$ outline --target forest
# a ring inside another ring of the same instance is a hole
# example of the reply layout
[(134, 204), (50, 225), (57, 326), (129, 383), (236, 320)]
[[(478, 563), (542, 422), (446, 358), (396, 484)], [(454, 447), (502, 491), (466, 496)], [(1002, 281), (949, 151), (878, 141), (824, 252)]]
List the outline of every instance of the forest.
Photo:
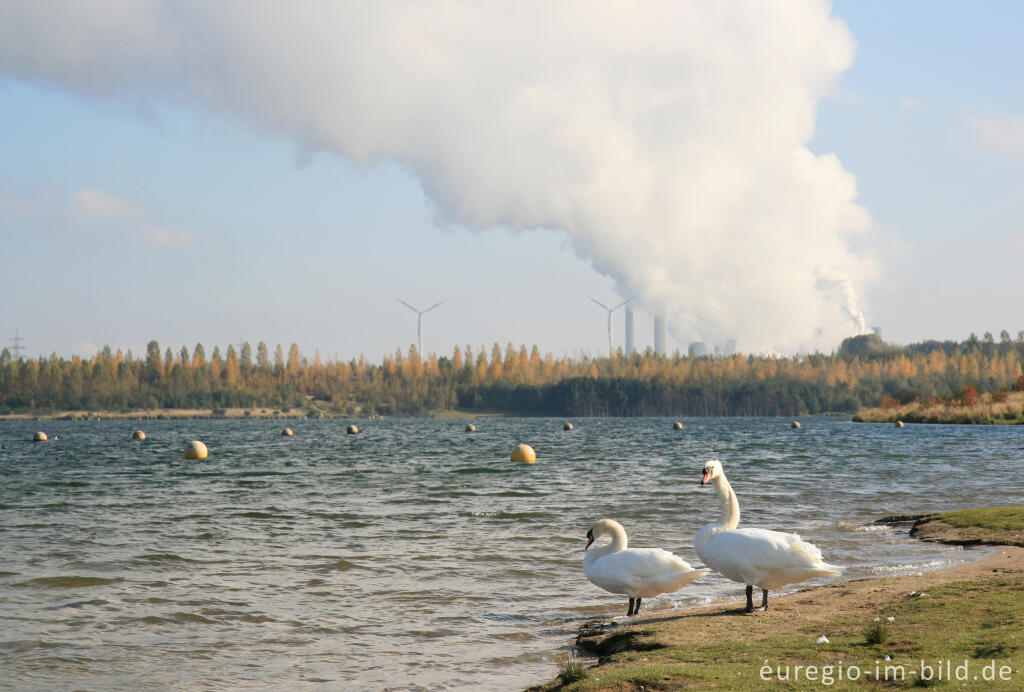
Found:
[(105, 347), (91, 357), (13, 359), (9, 349), (0, 350), (0, 414), (175, 409), (207, 409), (217, 415), (229, 408), (267, 407), (308, 416), (428, 415), (448, 411), (559, 416), (783, 416), (857, 412), (860, 408), (913, 403), (971, 405), (979, 394), (1024, 390), (1024, 330), (1013, 339), (1005, 329), (997, 339), (989, 333), (962, 341), (929, 341), (903, 346), (885, 343), (875, 334), (849, 337), (831, 354), (698, 356), (646, 352), (600, 358), (556, 358), (532, 346), (456, 347), (450, 355), (421, 357), (413, 346), (372, 364), (363, 359), (323, 361), (318, 350), (308, 357), (294, 343), (286, 351), (278, 344), (272, 353), (265, 342), (213, 348), (209, 356), (201, 343), (175, 352), (150, 340), (144, 356)]

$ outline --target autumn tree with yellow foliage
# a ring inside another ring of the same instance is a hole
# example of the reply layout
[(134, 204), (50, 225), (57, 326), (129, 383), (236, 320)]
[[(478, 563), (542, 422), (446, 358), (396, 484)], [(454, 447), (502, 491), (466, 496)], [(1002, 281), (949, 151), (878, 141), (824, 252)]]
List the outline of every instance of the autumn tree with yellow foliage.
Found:
[(211, 409), (271, 407), (353, 415), (413, 415), (456, 409), (556, 416), (732, 415), (749, 416), (848, 413), (886, 401), (900, 403), (957, 401), (966, 387), (993, 395), (1024, 387), (1024, 331), (1012, 340), (1004, 329), (997, 343), (988, 333), (982, 340), (973, 335), (964, 342), (929, 341), (902, 347), (885, 343), (873, 334), (849, 338), (832, 355), (816, 354), (787, 357), (742, 355), (692, 357), (678, 353), (667, 357), (650, 351), (609, 357), (556, 358), (535, 346), (456, 347), (450, 356), (420, 355), (413, 345), (370, 365), (362, 356), (348, 361), (304, 355), (296, 344), (271, 349), (261, 341), (254, 352), (249, 343), (214, 348), (209, 359), (202, 343), (175, 353), (149, 341), (144, 359), (106, 346), (92, 357), (13, 359), (8, 349), (0, 350), (0, 413), (43, 413), (60, 410)]

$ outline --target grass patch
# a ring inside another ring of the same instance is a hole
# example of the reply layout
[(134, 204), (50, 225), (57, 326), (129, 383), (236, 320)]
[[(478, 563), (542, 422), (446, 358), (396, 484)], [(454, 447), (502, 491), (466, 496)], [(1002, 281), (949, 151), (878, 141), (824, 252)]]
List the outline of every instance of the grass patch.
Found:
[(886, 643), (889, 635), (887, 627), (878, 623), (876, 623), (864, 630), (864, 636), (866, 644), (871, 645), (882, 645)]
[(1008, 651), (1008, 647), (1001, 642), (992, 643), (979, 645), (974, 652), (974, 658), (989, 659), (1001, 658), (1007, 655)]
[(939, 514), (932, 517), (958, 527), (977, 527), (1003, 531), (1008, 530), (1016, 530), (1024, 532), (1024, 506), (996, 506), (977, 509), (967, 509)]
[(588, 673), (583, 662), (570, 654), (561, 663), (558, 676), (563, 686), (571, 685), (587, 678)]
[(951, 543), (964, 544), (996, 544), (1024, 546), (1024, 506), (999, 506), (977, 509), (969, 509), (933, 515), (927, 515), (916, 520), (910, 532), (911, 536), (924, 540), (934, 540)]

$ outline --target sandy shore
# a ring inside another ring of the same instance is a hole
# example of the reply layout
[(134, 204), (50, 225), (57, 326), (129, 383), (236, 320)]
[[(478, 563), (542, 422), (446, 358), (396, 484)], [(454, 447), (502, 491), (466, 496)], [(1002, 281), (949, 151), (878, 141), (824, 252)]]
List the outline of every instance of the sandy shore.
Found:
[[(581, 679), (570, 684), (560, 678), (529, 690), (774, 689), (822, 689), (822, 680), (782, 681), (775, 667), (782, 665), (827, 666), (840, 661), (867, 670), (890, 655), (892, 665), (905, 666), (903, 680), (861, 677), (857, 682), (833, 680), (830, 689), (900, 689), (938, 682), (921, 679), (920, 662), (941, 658), (960, 666), (966, 661), (979, 679), (949, 681), (959, 689), (1024, 689), (1024, 548), (1015, 545), (967, 547), (981, 558), (945, 569), (904, 576), (843, 580), (770, 599), (768, 612), (745, 613), (741, 585), (737, 585), (737, 599), (699, 608), (630, 618), (618, 617), (611, 623), (589, 623), (580, 630), (576, 647), (586, 671)], [(1010, 680), (984, 680), (981, 666), (997, 659)], [(886, 630), (883, 643), (872, 645), (864, 639), (867, 628), (880, 625)], [(761, 675), (762, 665), (773, 666), (767, 680)], [(817, 641), (822, 634), (830, 640), (826, 644)]]

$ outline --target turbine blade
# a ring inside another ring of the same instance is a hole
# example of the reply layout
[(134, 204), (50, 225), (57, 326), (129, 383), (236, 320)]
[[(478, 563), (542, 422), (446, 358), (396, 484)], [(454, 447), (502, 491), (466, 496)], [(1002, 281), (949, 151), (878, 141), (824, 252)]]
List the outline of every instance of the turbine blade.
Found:
[(439, 306), (445, 302), (446, 302), (446, 299), (445, 299), (441, 301), (424, 310), (423, 310), (421, 314), (424, 314), (430, 311)]
[(586, 296), (588, 298), (606, 310), (611, 310), (606, 305), (592, 297), (588, 295)]
[(411, 310), (417, 313), (418, 314), (420, 314), (420, 311), (416, 309), (416, 308), (404, 301), (396, 297), (395, 300), (396, 300)]
[(632, 301), (635, 300), (635, 296), (633, 297), (623, 301), (611, 309), (612, 310), (614, 311)]

